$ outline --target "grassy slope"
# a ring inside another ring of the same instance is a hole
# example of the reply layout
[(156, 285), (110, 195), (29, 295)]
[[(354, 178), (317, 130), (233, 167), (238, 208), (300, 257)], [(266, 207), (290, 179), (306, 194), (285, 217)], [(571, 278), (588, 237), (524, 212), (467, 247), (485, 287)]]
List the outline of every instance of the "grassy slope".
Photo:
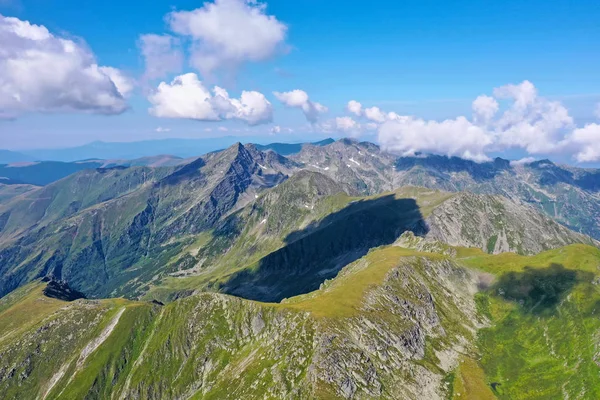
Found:
[(495, 386), (495, 394), (500, 398), (512, 399), (599, 398), (600, 392), (598, 359), (600, 327), (600, 294), (597, 285), (593, 284), (600, 271), (600, 249), (583, 245), (573, 245), (527, 257), (508, 253), (493, 256), (483, 255), (479, 251), (465, 250), (460, 252), (466, 265), (494, 274), (498, 279), (489, 289), (478, 294), (477, 298), (481, 312), (489, 317), (493, 325), (480, 331), (478, 341), (481, 357), (480, 362), (485, 372), (487, 384)]
[(318, 291), (295, 297), (284, 302), (282, 306), (303, 311), (307, 311), (318, 317), (339, 318), (346, 318), (355, 316), (361, 312), (360, 307), (367, 291), (380, 286), (391, 269), (398, 265), (398, 260), (403, 257), (416, 256), (421, 256), (433, 259), (442, 259), (443, 256), (431, 253), (419, 253), (412, 250), (396, 247), (390, 247), (383, 249), (376, 249), (354, 264), (347, 268), (334, 279), (328, 282)]
[[(320, 290), (290, 299), (281, 304), (266, 304), (207, 293), (176, 301), (164, 307), (118, 299), (66, 303), (42, 296), (42, 283), (28, 284), (0, 300), (0, 376), (10, 377), (0, 382), (0, 388), (7, 398), (30, 398), (46, 393), (53, 376), (62, 369), (65, 373), (48, 393), (48, 398), (105, 398), (126, 393), (147, 398), (169, 398), (197, 393), (193, 398), (283, 398), (293, 390), (294, 397), (337, 398), (340, 388), (310, 376), (330, 376), (333, 366), (323, 367), (323, 360), (359, 356), (366, 350), (345, 341), (347, 337), (378, 336), (381, 331), (355, 331), (366, 320), (393, 333), (411, 331), (411, 317), (395, 314), (389, 293), (407, 300), (420, 310), (424, 308), (422, 287), (436, 299), (435, 310), (446, 333), (441, 336), (430, 331), (423, 356), (409, 362), (411, 372), (421, 368), (442, 375), (440, 356), (445, 349), (455, 348), (459, 337), (471, 338), (458, 293), (470, 296), (466, 291), (448, 291), (452, 281), (439, 276), (453, 261), (453, 257), (390, 246), (371, 250), (366, 256), (345, 268), (335, 279), (326, 282)], [(490, 255), (474, 249), (458, 249), (456, 261), (482, 272), (482, 283), (490, 285), (475, 296), (479, 313), (489, 319), (489, 326), (480, 330), (474, 348), (464, 347), (462, 361), (446, 381), (454, 399), (481, 399), (595, 398), (600, 396), (598, 373), (600, 292), (594, 282), (600, 265), (600, 250), (586, 245), (574, 245), (530, 256), (511, 254)], [(391, 375), (375, 363), (379, 381), (384, 384), (382, 391), (365, 397), (404, 398), (410, 391), (402, 386), (423, 378), (396, 366)], [(101, 334), (122, 309), (124, 310), (113, 332), (79, 367), (80, 351)], [(326, 347), (328, 353), (319, 355), (321, 369), (311, 370), (316, 344), (323, 333), (340, 338)], [(352, 373), (364, 374), (365, 368), (344, 360), (343, 370), (356, 368)], [(468, 278), (460, 274), (453, 278), (460, 281)], [(396, 280), (390, 280), (390, 272), (395, 271)], [(390, 346), (383, 341), (374, 348)], [(377, 361), (377, 352), (367, 357)]]
[[(329, 346), (322, 348), (320, 357), (326, 361), (340, 357), (352, 357), (345, 368), (355, 368), (354, 375), (366, 373), (362, 364), (352, 365), (352, 358), (364, 359), (364, 349), (346, 340), (358, 328), (354, 325), (361, 314), (373, 324), (383, 324), (392, 336), (414, 328), (416, 321), (396, 320), (377, 305), (364, 309), (366, 293), (380, 290), (389, 272), (400, 265), (415, 278), (414, 288), (390, 281), (385, 285), (420, 309), (420, 285), (426, 282), (437, 298), (441, 296), (428, 271), (429, 266), (414, 261), (415, 257), (440, 261), (444, 257), (392, 247), (373, 250), (365, 259), (349, 267), (338, 282), (332, 281), (328, 288), (317, 292), (310, 298), (291, 299), (289, 304), (265, 304), (209, 293), (188, 297), (162, 307), (119, 299), (67, 303), (44, 298), (41, 294), (42, 284), (36, 283), (22, 288), (0, 301), (0, 327), (22, 309), (35, 309), (35, 303), (44, 307), (13, 336), (0, 339), (0, 351), (5, 366), (15, 369), (11, 379), (0, 381), (0, 387), (9, 399), (47, 394), (49, 398), (105, 398), (126, 393), (144, 398), (171, 398), (198, 391), (194, 398), (283, 398), (291, 392), (298, 398), (308, 398), (317, 393), (319, 398), (338, 398), (340, 391), (334, 383), (324, 383), (320, 372), (311, 371), (316, 342), (334, 333), (341, 336)], [(415, 365), (399, 375), (377, 369), (381, 380), (392, 385), (380, 396), (396, 398), (400, 390), (396, 380), (407, 378), (407, 385), (413, 384), (415, 367), (431, 369), (437, 374), (435, 349), (441, 350), (442, 342), (432, 339), (431, 351), (406, 365)], [(461, 334), (459, 310), (440, 303), (441, 317), (450, 341), (457, 334)], [(119, 322), (103, 343), (79, 366), (81, 350), (100, 335), (123, 308)], [(53, 377), (61, 369), (64, 373), (49, 391)], [(319, 304), (331, 301), (332, 306), (325, 314)], [(314, 378), (316, 372), (316, 386), (306, 384)], [(206, 382), (206, 387), (196, 387), (199, 381)], [(315, 366), (328, 370), (321, 362)], [(375, 338), (380, 330), (371, 333)], [(24, 339), (28, 344), (20, 345)]]

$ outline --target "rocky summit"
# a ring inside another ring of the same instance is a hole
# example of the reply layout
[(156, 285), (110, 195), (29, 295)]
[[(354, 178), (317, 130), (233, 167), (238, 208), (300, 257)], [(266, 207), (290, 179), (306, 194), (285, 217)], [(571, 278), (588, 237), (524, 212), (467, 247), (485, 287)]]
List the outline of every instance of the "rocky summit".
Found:
[(100, 163), (40, 186), (15, 182), (0, 185), (0, 392), (5, 399), (600, 399), (600, 248), (600, 171), (556, 165), (549, 161), (516, 163), (501, 159), (479, 163), (456, 158), (422, 154), (403, 158), (385, 152), (375, 144), (344, 139), (311, 144), (258, 146), (240, 143), (199, 157), (166, 162)]

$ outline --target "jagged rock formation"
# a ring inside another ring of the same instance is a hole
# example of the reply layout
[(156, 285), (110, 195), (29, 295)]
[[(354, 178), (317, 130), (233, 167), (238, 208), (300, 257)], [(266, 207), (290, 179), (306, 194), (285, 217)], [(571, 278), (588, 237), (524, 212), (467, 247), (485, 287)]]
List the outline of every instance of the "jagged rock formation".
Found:
[(252, 145), (236, 144), (225, 151), (209, 154), (183, 166), (154, 168), (141, 167), (86, 170), (44, 187), (13, 198), (0, 206), (0, 295), (4, 295), (16, 287), (39, 277), (51, 275), (92, 296), (103, 296), (125, 294), (131, 296), (169, 262), (194, 236), (211, 229), (222, 219), (254, 199), (263, 190), (281, 183), (296, 168), (296, 164), (273, 152), (260, 152)]
[(481, 195), (469, 193), (459, 193), (435, 208), (427, 221), (429, 231), (427, 236), (453, 246), (474, 247), (479, 248), (489, 253), (515, 252), (521, 254), (536, 254), (542, 251), (575, 243), (585, 243), (593, 245), (599, 245), (595, 240), (572, 231), (561, 225), (529, 206), (515, 203), (504, 197), (488, 195)]
[(50, 278), (45, 278), (41, 281), (47, 283), (43, 291), (43, 294), (48, 297), (64, 301), (73, 301), (79, 299), (84, 299), (86, 298), (84, 294), (73, 289), (69, 287), (67, 283), (61, 281), (57, 281)]

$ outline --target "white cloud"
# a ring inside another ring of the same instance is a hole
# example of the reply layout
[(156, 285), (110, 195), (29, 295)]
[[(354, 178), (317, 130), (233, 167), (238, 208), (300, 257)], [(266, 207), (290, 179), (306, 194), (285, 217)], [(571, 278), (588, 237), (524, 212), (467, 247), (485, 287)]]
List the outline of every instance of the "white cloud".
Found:
[(222, 132), (227, 132), (228, 130), (228, 128), (221, 126), (217, 128), (219, 129), (218, 130)]
[(183, 64), (184, 57), (180, 45), (180, 40), (170, 35), (145, 34), (140, 36), (138, 44), (145, 62), (145, 71), (144, 75), (146, 79), (154, 79), (161, 78), (170, 73), (176, 73), (181, 71)]
[(378, 133), (378, 140), (384, 150), (405, 155), (413, 155), (417, 152), (444, 154), (450, 156), (456, 156), (477, 161), (487, 161), (486, 149), (493, 141), (492, 136), (482, 128), (473, 124), (464, 117), (459, 117), (452, 120), (447, 120), (440, 122), (409, 118), (402, 120), (388, 121), (381, 126)]
[(46, 27), (15, 18), (0, 16), (0, 115), (15, 117), (28, 112), (85, 112), (103, 114), (116, 114), (124, 112), (128, 107), (125, 97), (133, 87), (133, 82), (117, 69), (99, 66), (93, 53), (81, 42), (68, 39), (50, 33)]
[(254, 91), (243, 91), (241, 95), (240, 99), (231, 99), (225, 89), (216, 86), (214, 89), (215, 94), (213, 102), (222, 115), (223, 119), (236, 119), (241, 120), (252, 126), (271, 122), (273, 114), (272, 105), (262, 93)]
[(153, 105), (149, 111), (153, 116), (165, 118), (181, 118), (208, 121), (214, 121), (234, 119), (243, 121), (250, 125), (256, 125), (271, 122), (272, 118), (272, 106), (262, 93), (251, 91), (243, 91), (240, 99), (230, 98), (227, 90), (215, 86), (212, 93), (207, 89), (193, 72), (175, 77), (171, 83), (161, 82), (156, 90), (147, 98)]
[(335, 120), (336, 129), (343, 132), (348, 133), (352, 133), (359, 132), (361, 128), (360, 124), (350, 117), (345, 116), (343, 117), (337, 117)]
[(293, 131), (294, 130), (288, 127), (282, 127), (278, 125), (275, 125), (270, 129), (270, 133), (273, 134), (278, 134), (284, 132), (288, 133), (292, 133)]
[(510, 163), (511, 166), (515, 166), (529, 164), (537, 160), (533, 157), (527, 157), (517, 160), (511, 160)]
[(134, 89), (134, 81), (128, 77), (123, 74), (123, 72), (118, 69), (111, 67), (99, 67), (99, 70), (104, 74), (110, 78), (120, 94), (124, 97), (128, 97)]
[(171, 130), (171, 128), (159, 127), (158, 127), (154, 130), (159, 133), (170, 132)]
[(233, 69), (248, 61), (256, 62), (266, 60), (272, 56), (281, 48), (285, 41), (288, 27), (275, 17), (266, 13), (266, 5), (255, 0), (216, 0), (212, 2), (207, 2), (200, 8), (190, 11), (177, 11), (171, 13), (166, 17), (172, 31), (178, 34), (190, 37), (193, 41), (191, 52), (191, 64), (201, 72), (203, 76), (208, 77), (212, 75), (215, 70), (220, 68)]
[(337, 117), (335, 120), (335, 128), (338, 132), (342, 132), (346, 135), (353, 137), (357, 137), (361, 135), (363, 127), (360, 124), (350, 117)]
[(386, 121), (387, 117), (385, 113), (381, 111), (378, 107), (371, 107), (365, 109), (364, 112), (365, 117), (369, 120), (378, 123), (382, 123)]
[(296, 108), (300, 108), (309, 122), (313, 124), (317, 122), (319, 115), (327, 112), (328, 108), (319, 103), (311, 101), (308, 95), (305, 91), (296, 89), (288, 92), (273, 92), (276, 98), (287, 107)]
[(363, 105), (361, 103), (354, 100), (348, 102), (346, 107), (347, 111), (359, 117), (364, 117), (372, 122), (368, 125), (371, 127), (375, 124), (380, 124), (386, 122), (384, 121), (401, 119), (402, 117), (394, 112), (385, 113), (379, 108), (374, 106), (369, 108), (363, 108)]
[(574, 154), (574, 158), (579, 162), (595, 162), (600, 161), (600, 124), (589, 124), (581, 128), (576, 129), (565, 139), (566, 146), (572, 147)]
[(474, 121), (480, 123), (487, 123), (495, 116), (499, 109), (499, 105), (496, 99), (492, 97), (485, 95), (481, 95), (476, 98), (472, 103), (473, 115)]
[(347, 110), (352, 113), (372, 122), (361, 126), (362, 130), (378, 127), (378, 135), (381, 146), (389, 150), (403, 154), (413, 154), (417, 152), (427, 152), (458, 156), (478, 161), (489, 159), (487, 153), (502, 151), (512, 148), (522, 149), (531, 155), (569, 154), (579, 162), (589, 162), (600, 161), (600, 129), (598, 124), (591, 124), (581, 128), (577, 128), (567, 109), (559, 102), (549, 100), (539, 95), (535, 86), (529, 80), (521, 83), (502, 86), (494, 89), (493, 96), (481, 95), (472, 102), (473, 116), (472, 120), (462, 116), (442, 121), (429, 121), (408, 116), (404, 116), (391, 112), (386, 113), (377, 107), (363, 108), (362, 104), (354, 100), (348, 103)]
[(362, 104), (356, 101), (352, 100), (348, 102), (347, 107), (346, 107), (349, 112), (357, 116), (361, 116), (362, 114)]
[(495, 97), (499, 99), (509, 99), (514, 100), (514, 107), (518, 109), (524, 109), (533, 104), (537, 97), (537, 90), (533, 84), (529, 81), (526, 80), (521, 83), (516, 85), (514, 84), (510, 84), (495, 88), (493, 92)]
[(508, 85), (494, 89), (494, 95), (500, 99), (507, 99), (513, 101), (512, 105), (506, 110), (494, 124), (495, 128), (498, 132), (498, 143), (504, 147), (515, 147), (522, 148), (531, 154), (551, 153), (561, 150), (560, 142), (566, 131), (573, 127), (573, 120), (569, 115), (568, 110), (558, 102), (549, 100), (538, 96), (536, 87), (529, 80), (517, 85)]

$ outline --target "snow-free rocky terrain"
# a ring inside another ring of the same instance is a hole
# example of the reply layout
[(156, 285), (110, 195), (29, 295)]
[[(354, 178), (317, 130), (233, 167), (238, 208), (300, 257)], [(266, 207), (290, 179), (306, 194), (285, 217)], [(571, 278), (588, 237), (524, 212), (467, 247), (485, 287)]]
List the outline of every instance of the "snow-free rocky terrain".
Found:
[(342, 140), (327, 144), (298, 146), (296, 153), (286, 155), (241, 144), (175, 165), (106, 167), (82, 170), (45, 186), (0, 184), (0, 393), (6, 399), (265, 399), (382, 399), (511, 399), (600, 398), (600, 252), (598, 245), (600, 175), (597, 171), (558, 166), (548, 161), (515, 165), (500, 159), (482, 165), (459, 159), (424, 155), (400, 158), (382, 152), (376, 145)]

